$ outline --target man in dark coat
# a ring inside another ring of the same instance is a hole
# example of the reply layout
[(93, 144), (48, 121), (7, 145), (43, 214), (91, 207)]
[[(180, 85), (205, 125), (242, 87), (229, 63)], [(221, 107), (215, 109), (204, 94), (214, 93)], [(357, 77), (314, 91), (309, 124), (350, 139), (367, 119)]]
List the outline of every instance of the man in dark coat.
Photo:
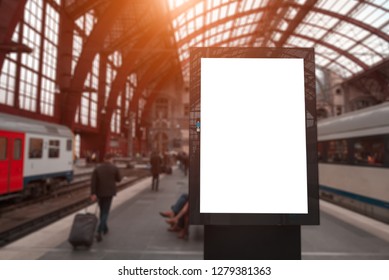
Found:
[(112, 199), (116, 194), (116, 182), (121, 181), (121, 177), (118, 169), (113, 163), (113, 154), (107, 154), (104, 159), (104, 162), (95, 169), (92, 174), (91, 191), (91, 200), (94, 201), (98, 200), (98, 204), (100, 209), (100, 222), (97, 231), (97, 238), (96, 236), (98, 242), (102, 241), (102, 234), (108, 234), (108, 229), (107, 222), (112, 200)]
[(161, 171), (162, 159), (156, 151), (152, 152), (150, 159), (151, 168), (152, 178), (152, 190), (154, 190), (158, 191), (159, 179), (159, 175)]

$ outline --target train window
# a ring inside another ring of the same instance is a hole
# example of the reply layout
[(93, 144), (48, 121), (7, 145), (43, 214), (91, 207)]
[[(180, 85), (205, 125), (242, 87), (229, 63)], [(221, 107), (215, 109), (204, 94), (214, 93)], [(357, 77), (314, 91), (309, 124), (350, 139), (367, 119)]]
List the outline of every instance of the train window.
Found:
[(7, 157), (7, 138), (3, 137), (0, 137), (0, 160), (5, 160)]
[(66, 148), (67, 151), (71, 151), (72, 149), (72, 140), (68, 139), (67, 141)]
[(346, 163), (348, 160), (348, 148), (347, 141), (345, 140), (334, 140), (328, 142), (327, 160), (328, 162), (339, 163)]
[(30, 138), (29, 145), (29, 158), (42, 158), (43, 146), (43, 139), (37, 138)]
[(49, 158), (57, 158), (59, 157), (60, 149), (60, 141), (58, 140), (49, 140)]
[(365, 164), (370, 165), (379, 166), (383, 165), (384, 159), (384, 139), (379, 137), (369, 137), (367, 138), (362, 138), (355, 140), (354, 145), (354, 163), (361, 164)]
[(22, 140), (20, 139), (16, 139), (14, 140), (13, 159), (15, 160), (19, 160), (21, 159), (22, 147)]

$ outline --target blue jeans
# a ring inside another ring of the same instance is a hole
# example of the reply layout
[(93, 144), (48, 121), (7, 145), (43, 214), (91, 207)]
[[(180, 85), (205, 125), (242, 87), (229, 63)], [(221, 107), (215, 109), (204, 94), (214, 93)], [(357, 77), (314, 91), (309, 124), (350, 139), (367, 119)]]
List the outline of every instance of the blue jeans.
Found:
[(97, 232), (100, 233), (107, 232), (108, 230), (107, 222), (110, 209), (112, 200), (112, 197), (100, 197), (98, 200), (98, 202), (100, 210), (100, 221)]
[(183, 207), (188, 200), (188, 194), (184, 193), (178, 199), (175, 204), (171, 206), (171, 208), (175, 215), (177, 215)]

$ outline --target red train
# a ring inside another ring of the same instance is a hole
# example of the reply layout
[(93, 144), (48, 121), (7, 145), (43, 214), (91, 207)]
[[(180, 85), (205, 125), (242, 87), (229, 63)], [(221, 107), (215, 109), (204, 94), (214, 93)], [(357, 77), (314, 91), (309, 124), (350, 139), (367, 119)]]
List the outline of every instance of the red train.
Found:
[(64, 126), (25, 118), (8, 114), (0, 113), (0, 200), (4, 200), (16, 196), (22, 196), (37, 195), (50, 189), (60, 182), (65, 181), (70, 182), (73, 177), (73, 134), (70, 129)]

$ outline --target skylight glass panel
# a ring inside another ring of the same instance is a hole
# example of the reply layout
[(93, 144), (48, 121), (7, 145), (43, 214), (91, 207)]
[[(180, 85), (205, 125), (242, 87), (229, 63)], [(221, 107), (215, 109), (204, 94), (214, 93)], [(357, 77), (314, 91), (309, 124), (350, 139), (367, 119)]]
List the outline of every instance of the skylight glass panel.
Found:
[(177, 24), (178, 22), (177, 26), (179, 27), (181, 26), (186, 22), (185, 13), (180, 14), (177, 18)]
[(243, 17), (241, 18), (240, 18), (239, 22), (239, 26), (245, 25), (247, 21), (247, 17)]
[(231, 16), (235, 14), (236, 13), (237, 3), (238, 2), (234, 2), (230, 4), (228, 10), (228, 16)]
[(322, 45), (319, 45), (315, 46), (315, 52), (324, 55), (326, 57), (330, 60), (332, 60), (336, 58), (339, 54), (333, 50), (326, 47)]
[(263, 13), (261, 12), (260, 12), (256, 14), (255, 13), (254, 22), (258, 22), (261, 18)]
[(227, 31), (223, 33), (222, 36), (222, 41), (227, 41), (229, 37), (229, 33), (231, 32)]
[(196, 23), (196, 29), (201, 29), (203, 27), (203, 23), (204, 17), (202, 16), (200, 16), (195, 19)]
[(274, 32), (273, 35), (273, 37), (272, 37), (274, 41), (278, 41), (281, 37), (281, 33), (279, 32)]
[(263, 6), (268, 5), (269, 0), (256, 0), (253, 6), (253, 10), (254, 9), (261, 7), (265, 7)]
[(186, 37), (187, 35), (187, 31), (186, 27), (184, 27), (180, 29), (179, 32), (179, 37), (182, 39)]
[(247, 24), (253, 23), (255, 19), (255, 15), (254, 14), (250, 14), (252, 15), (248, 15), (246, 18), (247, 18)]
[(375, 50), (378, 53), (385, 57), (388, 57), (389, 53), (389, 46), (388, 42), (382, 39), (376, 35), (374, 34), (373, 34), (369, 36), (363, 43), (368, 46)]
[(312, 25), (324, 26), (328, 29), (335, 27), (333, 26), (339, 22), (339, 20), (329, 16), (319, 13), (313, 12), (309, 17), (308, 22), (314, 24)]
[(192, 21), (188, 22), (187, 25), (187, 29), (189, 34), (194, 32), (195, 30), (195, 23), (193, 19)]
[(210, 31), (210, 35), (212, 36), (216, 34), (216, 27), (212, 28)]
[(214, 22), (218, 20), (219, 18), (219, 9), (216, 9), (212, 11), (211, 18), (211, 22)]
[(369, 24), (371, 23), (374, 18), (374, 20), (376, 19), (375, 14), (377, 12), (377, 8), (374, 7), (366, 4), (361, 6), (363, 7), (357, 11), (352, 17), (362, 22), (368, 23)]
[(192, 8), (188, 10), (186, 16), (186, 20), (189, 21), (192, 19), (193, 19), (194, 15), (194, 8)]
[(288, 43), (293, 44), (300, 47), (306, 47), (314, 45), (312, 44), (314, 43), (310, 41), (303, 38), (301, 38), (297, 36), (290, 36), (288, 42)]
[(278, 25), (278, 29), (283, 30), (281, 31), (285, 31), (287, 29), (288, 25), (288, 24), (285, 20), (281, 20), (279, 24)]
[(226, 29), (230, 29), (232, 27), (234, 20), (232, 20), (228, 21), (225, 25)]
[(222, 18), (226, 17), (227, 13), (228, 7), (226, 4), (224, 7), (223, 5), (220, 9), (220, 18)]
[(195, 6), (195, 10), (196, 16), (197, 16), (203, 13), (204, 7), (204, 2), (200, 2)]
[(236, 35), (237, 36), (243, 35), (247, 33), (248, 33), (248, 31), (247, 27), (240, 27), (235, 30), (237, 30)]
[(320, 8), (341, 14), (347, 14), (354, 6), (358, 4), (358, 2), (356, 1), (339, 1), (328, 0), (321, 2), (319, 5)]
[(289, 7), (285, 17), (288, 19), (294, 19), (294, 18), (296, 15), (299, 9), (293, 7)]
[(339, 33), (352, 38), (357, 41), (362, 39), (369, 35), (370, 33), (364, 29), (361, 28), (352, 24), (346, 22), (342, 22), (335, 30)]
[(371, 0), (367, 2), (371, 2), (379, 6), (383, 6), (384, 8), (389, 9), (389, 1), (387, 0)]
[(206, 15), (206, 25), (209, 25), (211, 22), (211, 14), (209, 11)]
[(190, 46), (194, 46), (196, 44), (196, 40), (197, 39), (194, 38), (190, 39), (188, 46), (189, 45)]
[(329, 44), (337, 46), (339, 48), (344, 49), (348, 49), (352, 46), (355, 45), (355, 41), (346, 38), (346, 37), (336, 34), (332, 33), (331, 35), (326, 37), (323, 41), (328, 42)]
[(239, 41), (239, 45), (243, 45), (241, 46), (245, 45), (246, 41), (247, 43), (247, 38), (241, 38)]
[(254, 3), (254, 0), (245, 0), (243, 3), (242, 7), (242, 11), (247, 11), (251, 9)]
[(345, 66), (348, 69), (352, 72), (355, 73), (359, 72), (363, 70), (363, 68), (348, 58), (344, 56), (340, 56), (337, 60), (338, 63)]
[(233, 47), (238, 45), (239, 41), (240, 40), (233, 40), (230, 45), (231, 46)]
[(371, 66), (376, 64), (380, 62), (381, 60), (382, 62), (382, 58), (377, 55), (371, 55), (368, 57), (369, 58), (365, 60), (365, 63)]
[(197, 43), (202, 41), (203, 39), (203, 34), (199, 34), (201, 35), (196, 36), (196, 41)]
[(212, 0), (214, 1), (210, 0), (213, 2), (213, 6), (211, 7), (216, 7), (220, 5), (221, 3), (221, 1), (219, 0)]
[(352, 49), (350, 50), (350, 54), (351, 54), (359, 59), (365, 63), (371, 66), (382, 60), (382, 57), (370, 49), (362, 45), (357, 45)]
[(350, 77), (353, 73), (348, 69), (341, 65), (334, 63), (332, 63), (327, 67), (331, 70), (336, 73), (338, 73), (341, 77), (346, 78)]
[(305, 35), (316, 39), (320, 39), (321, 38), (326, 34), (327, 30), (324, 29), (319, 27), (314, 26), (304, 25), (304, 28), (301, 30), (306, 30)]
[(384, 11), (380, 9), (377, 9), (374, 13), (369, 16), (364, 22), (370, 25), (371, 25), (376, 28), (380, 28), (383, 25), (388, 22), (388, 17), (389, 19), (388, 12)]
[(297, 39), (298, 38), (294, 36), (290, 36), (288, 39), (288, 42), (287, 40), (286, 45), (290, 44), (294, 46), (297, 44), (295, 43)]
[(313, 47), (314, 43), (312, 40), (308, 40), (304, 38), (300, 38), (300, 40), (301, 46), (306, 47)]
[(317, 53), (315, 55), (315, 63), (320, 66), (323, 66), (329, 64), (327, 63), (331, 63), (329, 62), (331, 61)]
[(220, 42), (221, 42), (222, 39), (222, 35), (221, 34), (217, 34), (219, 35), (215, 36), (215, 40), (214, 38), (215, 44), (216, 44)]

